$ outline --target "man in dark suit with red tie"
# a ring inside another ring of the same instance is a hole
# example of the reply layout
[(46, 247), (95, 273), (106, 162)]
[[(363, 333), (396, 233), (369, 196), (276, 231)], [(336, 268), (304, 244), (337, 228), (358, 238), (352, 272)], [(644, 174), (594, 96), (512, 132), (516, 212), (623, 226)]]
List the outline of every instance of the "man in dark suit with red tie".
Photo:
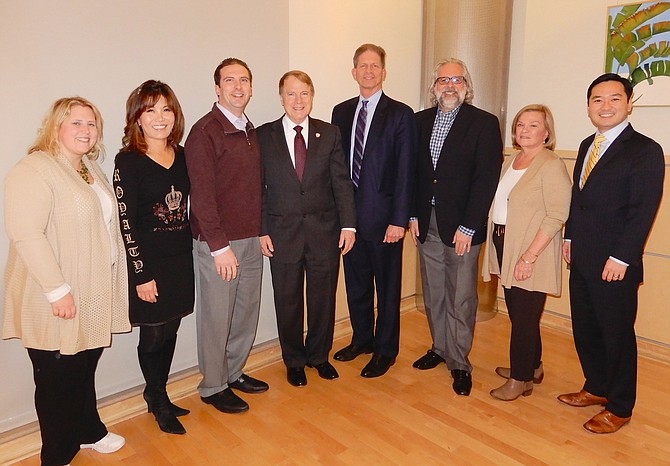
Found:
[(414, 219), (410, 223), (410, 232), (420, 251), (422, 283), (426, 312), (433, 342), (429, 351), (412, 365), (419, 370), (431, 369), (445, 362), (453, 378), (452, 388), (458, 395), (469, 396), (472, 386), (472, 366), (468, 358), (472, 345), (478, 300), (477, 291), (478, 258), (481, 245), (486, 240), (486, 221), (497, 185), (503, 157), (499, 121), (494, 115), (472, 105), (474, 90), (473, 82), (466, 65), (461, 61), (453, 58), (441, 62), (435, 67), (429, 92), (435, 105), (416, 114), (419, 141)]
[(659, 144), (634, 130), (627, 120), (632, 108), (633, 88), (629, 80), (609, 72), (596, 78), (589, 87), (587, 93), (587, 114), (598, 131), (581, 142), (574, 170), (570, 215), (566, 224), (563, 257), (570, 265), (570, 298), (573, 334), (577, 351), (586, 381), (579, 392), (560, 395), (558, 400), (572, 406), (605, 405), (604, 409), (584, 424), (584, 428), (593, 433), (613, 433), (630, 421), (636, 397), (637, 351), (634, 324), (637, 312), (638, 288), (643, 279), (642, 257), (645, 243), (662, 196), (664, 173), (664, 154)]
[[(336, 290), (339, 271), (340, 253), (346, 255), (354, 245), (356, 222), (352, 188), (337, 126), (310, 117), (314, 92), (312, 80), (305, 72), (295, 70), (285, 73), (279, 81), (279, 95), (286, 114), (280, 119), (262, 126), (257, 131), (263, 171), (261, 252), (270, 259), (279, 337), (284, 362), (287, 367), (287, 380), (293, 386), (303, 386), (307, 384), (304, 365), (316, 368), (320, 377), (327, 379), (337, 379), (338, 373), (327, 359), (333, 340)], [(304, 340), (304, 299), (305, 275), (307, 303), (307, 336)]]
[[(375, 353), (361, 373), (364, 378), (378, 377), (386, 373), (398, 354), (400, 323), (399, 315), (402, 259), (402, 244), (410, 212), (415, 164), (416, 131), (411, 107), (387, 97), (381, 89), (386, 76), (385, 61), (386, 53), (382, 47), (372, 44), (363, 44), (354, 53), (352, 75), (359, 86), (360, 95), (337, 105), (332, 111), (332, 122), (340, 128), (344, 152), (348, 158), (357, 214), (357, 240), (351, 252), (344, 257), (344, 263), (347, 298), (353, 334), (351, 344), (337, 352), (333, 358), (340, 361), (349, 361), (364, 353)], [(377, 294), (377, 317), (375, 322), (374, 301), (375, 285)]]

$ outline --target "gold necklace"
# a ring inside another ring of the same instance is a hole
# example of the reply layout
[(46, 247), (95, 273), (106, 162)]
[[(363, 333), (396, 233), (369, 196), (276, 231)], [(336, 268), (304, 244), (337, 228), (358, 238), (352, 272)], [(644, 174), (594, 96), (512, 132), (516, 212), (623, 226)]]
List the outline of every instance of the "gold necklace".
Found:
[(89, 171), (86, 165), (81, 160), (81, 165), (80, 163), (81, 168), (76, 170), (84, 181), (88, 184), (90, 184), (89, 179)]

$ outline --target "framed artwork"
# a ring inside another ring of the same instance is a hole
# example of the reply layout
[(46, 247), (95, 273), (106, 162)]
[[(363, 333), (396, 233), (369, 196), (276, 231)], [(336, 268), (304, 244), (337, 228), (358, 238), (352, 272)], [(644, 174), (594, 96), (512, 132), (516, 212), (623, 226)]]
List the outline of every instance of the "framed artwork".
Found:
[(628, 77), (634, 87), (634, 106), (670, 106), (670, 1), (649, 1), (608, 7), (608, 32), (606, 46), (605, 72), (615, 73)]

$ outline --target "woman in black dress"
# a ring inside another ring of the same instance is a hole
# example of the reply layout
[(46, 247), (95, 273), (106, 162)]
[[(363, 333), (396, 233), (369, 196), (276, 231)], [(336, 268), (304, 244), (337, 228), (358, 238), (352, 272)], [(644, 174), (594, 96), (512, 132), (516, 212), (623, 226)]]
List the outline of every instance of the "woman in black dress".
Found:
[(184, 119), (178, 100), (169, 85), (149, 79), (132, 92), (126, 103), (126, 123), (121, 151), (115, 158), (114, 182), (118, 203), (121, 231), (125, 244), (128, 262), (130, 295), (130, 320), (132, 325), (141, 327), (138, 348), (139, 363), (146, 382), (144, 397), (161, 430), (168, 433), (181, 434), (187, 432), (177, 418), (190, 412), (171, 403), (166, 392), (166, 385), (174, 351), (181, 318), (193, 312), (194, 296), (194, 280), (192, 260), (192, 238), (187, 216), (187, 202), (190, 186), (187, 174), (183, 148), (179, 144), (184, 132)]

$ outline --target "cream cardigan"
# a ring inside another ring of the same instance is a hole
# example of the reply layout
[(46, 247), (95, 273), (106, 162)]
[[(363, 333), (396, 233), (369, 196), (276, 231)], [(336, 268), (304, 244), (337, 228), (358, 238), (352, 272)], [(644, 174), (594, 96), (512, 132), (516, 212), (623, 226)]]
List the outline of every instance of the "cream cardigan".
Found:
[[(42, 152), (36, 152), (21, 159), (10, 171), (5, 181), (5, 223), (10, 242), (5, 278), (4, 320), (2, 338), (21, 338), (24, 347), (45, 350), (58, 350), (64, 354), (74, 354), (87, 349), (110, 346), (111, 334), (131, 331), (128, 314), (127, 275), (125, 256), (117, 216), (112, 214), (111, 232), (105, 225), (98, 196), (81, 178), (62, 154), (55, 157)], [(64, 319), (53, 316), (50, 304), (44, 294), (57, 288), (65, 282), (71, 286), (77, 312), (73, 319)], [(83, 162), (112, 201), (116, 202), (111, 187), (97, 163), (84, 157)], [(116, 262), (112, 264), (111, 244), (116, 248)]]
[[(509, 288), (513, 286), (531, 291), (539, 291), (559, 296), (561, 289), (561, 229), (568, 217), (571, 197), (571, 181), (564, 163), (555, 153), (547, 149), (543, 149), (535, 157), (508, 197), (508, 209), (501, 271), (498, 265), (495, 248), (492, 243), (492, 223), (490, 212), (482, 273), (484, 281), (490, 281), (492, 274), (499, 275), (502, 286)], [(537, 258), (530, 278), (521, 282), (514, 280), (514, 266), (533, 240), (540, 229), (552, 239), (550, 243)], [(501, 172), (501, 178), (509, 168), (518, 154), (518, 152), (504, 162)]]

